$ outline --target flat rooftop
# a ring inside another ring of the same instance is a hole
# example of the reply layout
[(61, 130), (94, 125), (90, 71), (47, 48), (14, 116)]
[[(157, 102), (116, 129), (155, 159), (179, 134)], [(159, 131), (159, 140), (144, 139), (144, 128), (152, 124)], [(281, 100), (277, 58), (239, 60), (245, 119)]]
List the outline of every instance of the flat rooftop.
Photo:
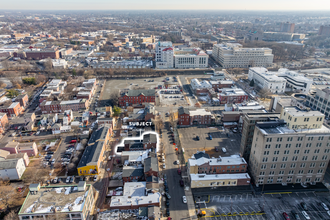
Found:
[(330, 129), (327, 127), (323, 125), (319, 128), (313, 129), (297, 129), (295, 130), (287, 128), (289, 127), (283, 126), (274, 126), (276, 127), (271, 126), (267, 127), (263, 127), (261, 128), (257, 125), (262, 133), (266, 135), (267, 134), (297, 134), (301, 133), (301, 134), (305, 133), (309, 133), (311, 134), (316, 133), (314, 134), (321, 133), (330, 134)]
[(237, 155), (233, 155), (229, 157), (227, 157), (211, 158), (213, 159), (202, 157), (198, 159), (189, 159), (188, 162), (190, 165), (191, 166), (199, 166), (203, 164), (208, 163), (211, 165), (220, 165), (218, 166), (225, 165), (234, 165), (243, 164), (247, 164), (244, 158), (242, 158)]
[(190, 174), (190, 177), (192, 181), (210, 180), (216, 180), (233, 179), (246, 179), (251, 177), (247, 174), (249, 173), (236, 173), (234, 174)]
[(19, 214), (28, 213), (47, 213), (52, 212), (52, 208), (56, 208), (58, 212), (80, 212), (83, 210), (85, 199), (91, 186), (87, 185), (85, 191), (78, 191), (78, 186), (56, 187), (44, 187), (40, 188), (36, 194), (31, 194), (31, 192), (28, 194), (23, 205), (20, 210)]
[(307, 116), (305, 117), (312, 116), (324, 116), (324, 114), (318, 111), (312, 111), (302, 110), (296, 107), (287, 107), (282, 111), (284, 111), (291, 115), (292, 116)]

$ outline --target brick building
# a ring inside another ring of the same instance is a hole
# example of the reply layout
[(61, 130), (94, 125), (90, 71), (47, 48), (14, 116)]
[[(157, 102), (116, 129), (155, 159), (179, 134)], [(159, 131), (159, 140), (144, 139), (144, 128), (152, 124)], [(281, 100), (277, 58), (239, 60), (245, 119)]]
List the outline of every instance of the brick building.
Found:
[(154, 89), (149, 89), (151, 90), (130, 90), (119, 98), (119, 105), (122, 106), (130, 106), (134, 104), (141, 104), (146, 102), (149, 103), (154, 103), (155, 101), (155, 93), (156, 93)]
[(76, 111), (83, 110), (87, 109), (88, 105), (88, 102), (85, 100), (87, 99), (76, 99), (78, 100), (59, 101), (45, 101), (40, 104), (40, 107), (43, 114), (48, 113), (58, 113), (66, 111), (64, 110), (69, 110)]
[(225, 104), (240, 103), (244, 102), (248, 100), (248, 96), (242, 89), (232, 88), (226, 89), (228, 88), (225, 88), (221, 90), (221, 93), (219, 93), (219, 98), (220, 104)]
[(143, 167), (129, 166), (124, 166), (123, 169), (122, 178), (124, 183), (127, 182), (135, 182), (144, 180), (144, 171)]
[(8, 118), (6, 113), (0, 113), (0, 134), (1, 134), (5, 131), (8, 124)]
[[(125, 151), (141, 151), (149, 149), (156, 149), (157, 143), (157, 138), (155, 134), (146, 134), (143, 136), (143, 140), (138, 139), (134, 140), (135, 139), (124, 140), (124, 148), (120, 150)], [(118, 149), (120, 149), (119, 147)]]
[(197, 159), (193, 158), (188, 160), (188, 174), (203, 174), (201, 173), (210, 174), (218, 174), (239, 173), (246, 173), (247, 169), (247, 163), (244, 158), (240, 157), (226, 157), (212, 158), (212, 159), (204, 157), (202, 157)]
[(181, 107), (178, 110), (178, 124), (181, 125), (192, 125), (197, 124), (195, 125), (204, 124), (211, 124), (211, 122), (212, 114), (204, 109), (200, 109), (192, 110), (187, 108)]
[(144, 160), (144, 171), (145, 177), (153, 176), (158, 177), (159, 168), (158, 167), (158, 161), (156, 157), (149, 157)]
[[(26, 59), (37, 60), (45, 59), (49, 58), (54, 59), (58, 59), (60, 58), (59, 51), (57, 48), (48, 48), (41, 50), (37, 50), (33, 49), (25, 51), (25, 57)], [(15, 52), (14, 55), (15, 57)]]
[(0, 112), (2, 112), (6, 113), (9, 118), (15, 117), (19, 115), (21, 112), (21, 106), (19, 102), (14, 102), (9, 106), (5, 106), (0, 108)]
[(26, 94), (22, 94), (16, 97), (16, 101), (19, 102), (22, 107), (26, 107), (28, 103), (28, 95)]
[(231, 88), (234, 84), (234, 82), (230, 80), (226, 80), (222, 81), (210, 81), (211, 84), (213, 89), (216, 91), (217, 91), (217, 89), (227, 88)]

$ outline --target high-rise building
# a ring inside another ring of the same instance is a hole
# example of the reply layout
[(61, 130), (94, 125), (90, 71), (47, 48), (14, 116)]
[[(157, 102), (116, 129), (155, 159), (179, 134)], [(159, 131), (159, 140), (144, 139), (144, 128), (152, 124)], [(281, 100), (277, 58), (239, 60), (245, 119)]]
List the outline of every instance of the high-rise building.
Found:
[(173, 68), (174, 66), (174, 62), (173, 57), (174, 53), (173, 49), (172, 42), (166, 41), (164, 42), (158, 42), (156, 46), (156, 54), (155, 58), (156, 64), (156, 68), (160, 69), (164, 69)]
[(318, 35), (325, 36), (330, 36), (330, 25), (324, 25), (320, 26), (320, 27)]
[(280, 32), (294, 33), (295, 24), (294, 23), (284, 22), (282, 24), (281, 22)]
[(208, 56), (204, 51), (197, 49), (193, 48), (188, 48), (186, 49), (175, 49), (174, 52), (174, 64), (175, 68), (183, 69), (188, 68), (207, 68), (208, 66)]
[(310, 94), (307, 96), (306, 105), (310, 107), (315, 110), (320, 111), (320, 112), (325, 114), (326, 118), (330, 116), (330, 87), (328, 87), (321, 90), (322, 89), (318, 89), (317, 88), (316, 93)]
[(280, 113), (246, 113), (241, 116), (243, 120), (242, 129), (242, 135), (240, 148), (240, 152), (243, 157), (248, 161), (249, 160), (252, 143), (255, 127), (256, 123), (260, 122), (264, 122), (266, 121), (279, 119), (280, 115)]
[(322, 181), (330, 158), (330, 129), (323, 124), (324, 114), (317, 111), (303, 111), (295, 107), (287, 107), (282, 110), (281, 116), (281, 120), (277, 120), (262, 122), (258, 122), (255, 127), (251, 149), (249, 163), (251, 175), (256, 184), (281, 184), (285, 185), (291, 183), (306, 185), (307, 183), (314, 184)]
[(241, 44), (235, 43), (227, 43), (225, 44), (218, 44), (214, 45), (212, 55), (216, 61), (220, 63), (222, 67), (227, 68), (235, 68), (262, 67), (268, 67), (272, 66), (274, 56), (272, 53), (272, 49), (268, 48), (243, 48)]

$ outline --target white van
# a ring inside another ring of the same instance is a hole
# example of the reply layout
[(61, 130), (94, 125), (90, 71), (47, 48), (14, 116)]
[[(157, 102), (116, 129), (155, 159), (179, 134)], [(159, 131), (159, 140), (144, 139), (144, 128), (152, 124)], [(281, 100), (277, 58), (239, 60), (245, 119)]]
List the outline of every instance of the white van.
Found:
[(227, 151), (225, 147), (222, 147), (223, 154), (224, 153), (228, 152)]

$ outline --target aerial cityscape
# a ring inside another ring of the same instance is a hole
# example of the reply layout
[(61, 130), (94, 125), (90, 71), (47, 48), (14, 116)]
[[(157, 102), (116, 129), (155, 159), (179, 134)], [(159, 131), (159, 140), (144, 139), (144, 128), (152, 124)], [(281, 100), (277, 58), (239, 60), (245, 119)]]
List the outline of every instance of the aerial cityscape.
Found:
[[(0, 219), (9, 220), (41, 219), (46, 220), (188, 220), (192, 219), (223, 220), (318, 220), (330, 218), (330, 4), (322, 0), (311, 3), (301, 1), (295, 10), (289, 0), (286, 10), (265, 8), (264, 4), (257, 5), (253, 0), (251, 6), (241, 1), (235, 11), (233, 3), (210, 3), (180, 2), (176, 8), (173, 1), (168, 1), (169, 6), (143, 1), (126, 7), (115, 2), (111, 11), (102, 0), (93, 3), (68, 1), (67, 8), (62, 9), (53, 2), (48, 3), (35, 0), (35, 7), (18, 0), (15, 7), (9, 0), (0, 9)], [(281, 0), (277, 3), (284, 7), (286, 3)], [(192, 4), (183, 10), (184, 4)]]

